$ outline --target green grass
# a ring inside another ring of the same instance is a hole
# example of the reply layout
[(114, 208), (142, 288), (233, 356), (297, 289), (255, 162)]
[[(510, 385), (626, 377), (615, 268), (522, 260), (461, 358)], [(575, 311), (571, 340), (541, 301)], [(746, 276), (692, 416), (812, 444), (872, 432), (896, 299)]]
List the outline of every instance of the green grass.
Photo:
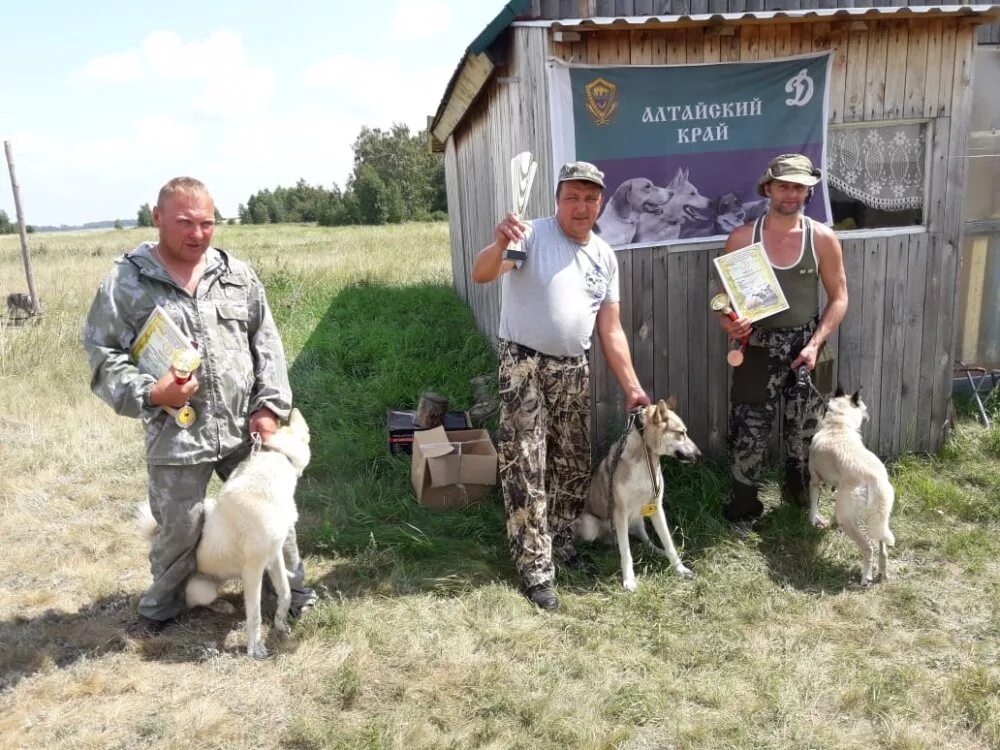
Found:
[[(898, 497), (891, 524), (898, 541), (890, 556), (891, 581), (864, 592), (857, 586), (860, 556), (839, 530), (817, 532), (799, 510), (779, 505), (773, 481), (763, 491), (769, 516), (746, 538), (733, 534), (720, 515), (729, 477), (723, 465), (709, 461), (688, 468), (665, 461), (668, 518), (683, 558), (698, 578), (684, 582), (658, 557), (634, 544), (639, 590), (629, 595), (620, 585), (616, 550), (598, 545), (583, 548), (592, 569), (559, 574), (560, 612), (537, 614), (517, 592), (498, 495), (466, 510), (434, 513), (414, 500), (407, 457), (388, 454), (385, 409), (412, 408), (425, 389), (444, 393), (457, 410), (471, 406), (470, 379), (495, 369), (495, 355), (451, 289), (446, 226), (413, 225), (378, 229), (225, 227), (220, 239), (261, 273), (288, 350), (295, 398), (312, 427), (314, 458), (300, 486), (300, 541), (322, 603), (266, 665), (248, 664), (232, 649), (192, 666), (183, 662), (197, 636), (182, 633), (150, 653), (124, 653), (113, 636), (89, 633), (83, 657), (67, 658), (69, 637), (40, 607), (19, 620), (25, 596), (60, 584), (71, 592), (59, 606), (72, 613), (120, 588), (134, 600), (144, 579), (122, 577), (146, 565), (139, 548), (125, 540), (125, 524), (92, 532), (72, 568), (95, 571), (84, 584), (56, 562), (0, 571), (12, 587), (0, 630), (37, 655), (0, 695), (0, 729), (15, 746), (172, 746), (191, 742), (191, 722), (204, 720), (214, 733), (197, 735), (203, 747), (374, 748), (893, 748), (1000, 748), (1000, 613), (1000, 428), (983, 429), (965, 412), (939, 456), (904, 456), (889, 466)], [(52, 524), (29, 532), (61, 559), (71, 553), (69, 528), (94, 518), (124, 519), (144, 480), (135, 424), (115, 417), (86, 394), (86, 373), (74, 341), (85, 305), (112, 256), (142, 236), (134, 231), (39, 237), (46, 317), (38, 327), (0, 334), (0, 521), (33, 506), (54, 514)], [(86, 668), (106, 683), (81, 697), (61, 685)], [(10, 287), (18, 272), (16, 246), (0, 237), (0, 271)], [(0, 527), (0, 545), (14, 551), (25, 538), (18, 521)], [(93, 621), (84, 609), (73, 621), (85, 627)], [(246, 720), (254, 727), (243, 736), (231, 731)], [(153, 694), (136, 695), (146, 682), (158, 686)]]

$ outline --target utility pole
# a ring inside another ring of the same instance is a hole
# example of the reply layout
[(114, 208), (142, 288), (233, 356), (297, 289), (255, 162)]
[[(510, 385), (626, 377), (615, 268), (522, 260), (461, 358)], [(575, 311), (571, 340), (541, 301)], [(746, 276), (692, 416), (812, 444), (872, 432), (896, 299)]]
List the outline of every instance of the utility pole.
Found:
[(4, 147), (9, 170), (19, 230), (20, 242), (28, 289), (35, 315), (41, 314), (41, 307), (35, 286), (28, 245), (26, 227), (20, 197), (19, 187), (15, 174), (15, 169), (10, 142), (4, 140)]

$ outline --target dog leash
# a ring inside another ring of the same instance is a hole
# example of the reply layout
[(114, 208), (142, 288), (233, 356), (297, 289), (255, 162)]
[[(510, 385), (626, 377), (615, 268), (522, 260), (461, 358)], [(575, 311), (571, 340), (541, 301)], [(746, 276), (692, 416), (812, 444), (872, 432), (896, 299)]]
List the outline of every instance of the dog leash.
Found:
[(251, 447), (250, 452), (251, 456), (255, 455), (261, 449), (263, 444), (262, 439), (259, 432), (253, 432), (250, 436)]
[[(643, 416), (643, 407), (639, 406), (629, 411), (623, 432), (617, 443), (609, 469), (608, 506), (609, 519), (612, 530), (614, 530), (614, 476), (630, 432), (635, 429), (643, 436), (645, 426)], [(654, 501), (659, 489), (654, 473), (649, 453), (643, 443), (643, 452), (653, 491)], [(653, 503), (644, 506), (644, 511)]]

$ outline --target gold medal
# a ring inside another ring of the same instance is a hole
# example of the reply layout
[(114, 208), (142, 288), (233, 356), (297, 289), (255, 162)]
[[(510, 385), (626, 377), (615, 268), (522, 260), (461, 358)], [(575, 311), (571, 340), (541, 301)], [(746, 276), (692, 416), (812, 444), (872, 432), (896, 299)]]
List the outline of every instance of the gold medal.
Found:
[(196, 349), (191, 348), (187, 349), (175, 349), (171, 358), (171, 367), (174, 371), (175, 379), (178, 384), (182, 384), (187, 382), (193, 372), (200, 366), (201, 360), (199, 352)]
[(186, 404), (176, 411), (175, 418), (175, 422), (177, 426), (183, 429), (187, 429), (193, 425), (196, 420), (196, 412), (190, 404)]
[(651, 503), (642, 506), (641, 512), (644, 517), (650, 517), (655, 515), (657, 511), (657, 507), (656, 504)]

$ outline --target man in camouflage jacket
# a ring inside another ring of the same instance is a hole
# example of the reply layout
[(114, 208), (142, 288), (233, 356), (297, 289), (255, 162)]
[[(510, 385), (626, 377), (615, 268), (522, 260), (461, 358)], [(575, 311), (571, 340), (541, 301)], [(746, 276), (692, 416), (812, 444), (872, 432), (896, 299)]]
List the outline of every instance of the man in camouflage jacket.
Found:
[[(213, 471), (224, 480), (249, 453), (249, 436), (256, 432), (264, 442), (291, 411), (291, 395), (282, 343), (270, 312), (262, 284), (250, 267), (210, 245), (214, 229), (214, 203), (203, 183), (184, 176), (168, 182), (161, 191), (152, 215), (159, 232), (159, 243), (144, 243), (118, 259), (98, 290), (88, 314), (82, 338), (91, 370), (91, 389), (120, 415), (142, 419), (145, 431), (150, 507), (161, 529), (149, 553), (153, 582), (139, 603), (139, 618), (129, 629), (137, 636), (153, 635), (184, 609), (184, 584), (195, 569), (195, 554), (203, 523), (203, 499)], [(130, 352), (138, 332), (158, 305), (195, 345), (201, 356), (201, 366), (187, 382), (179, 385), (169, 371), (159, 379), (139, 370)], [(315, 593), (304, 585), (304, 573), (293, 530), (285, 544), (285, 556), (291, 572), (292, 610), (296, 614), (315, 603)], [(196, 412), (195, 422), (185, 430), (162, 407), (181, 407), (187, 402)], [(265, 576), (265, 590), (273, 594)]]

